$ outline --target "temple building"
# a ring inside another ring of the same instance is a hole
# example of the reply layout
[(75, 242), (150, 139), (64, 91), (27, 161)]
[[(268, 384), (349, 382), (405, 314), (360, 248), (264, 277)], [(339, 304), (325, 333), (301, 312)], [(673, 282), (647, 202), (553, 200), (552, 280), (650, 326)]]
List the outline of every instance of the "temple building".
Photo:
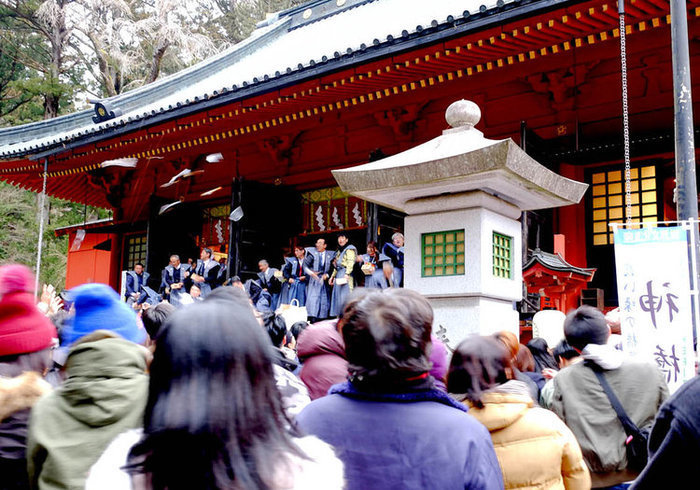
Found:
[[(88, 110), (49, 120), (0, 130), (0, 180), (41, 193), (45, 169), (48, 195), (113, 210), (113, 219), (58, 231), (70, 236), (67, 287), (88, 280), (108, 282), (119, 290), (120, 272), (142, 261), (151, 273), (159, 273), (172, 253), (197, 259), (199, 247), (208, 246), (229, 259), (230, 273), (245, 277), (256, 271), (259, 258), (277, 266), (295, 243), (310, 245), (321, 235), (334, 247), (334, 234), (344, 229), (361, 251), (368, 240), (389, 241), (393, 232), (403, 229), (403, 214), (342, 193), (330, 172), (390, 156), (433, 139), (446, 129), (445, 108), (462, 97), (478, 103), (483, 115), (477, 127), (489, 139), (511, 138), (551, 171), (591, 186), (580, 204), (524, 214), (524, 249), (554, 251), (554, 235), (563, 235), (567, 264), (590, 289), (601, 290), (601, 300), (608, 308), (617, 302), (610, 223), (624, 220), (623, 135), (619, 20), (615, 0), (524, 0), (315, 0), (272, 16), (260, 23), (251, 37), (216, 56), (150, 85), (104, 100)], [(674, 220), (673, 106), (669, 4), (667, 0), (629, 0), (626, 8), (633, 217), (641, 221)], [(692, 76), (698, 78), (700, 0), (688, 1)], [(239, 205), (244, 215), (237, 221), (228, 218)], [(576, 304), (576, 299), (568, 296), (560, 304)]]

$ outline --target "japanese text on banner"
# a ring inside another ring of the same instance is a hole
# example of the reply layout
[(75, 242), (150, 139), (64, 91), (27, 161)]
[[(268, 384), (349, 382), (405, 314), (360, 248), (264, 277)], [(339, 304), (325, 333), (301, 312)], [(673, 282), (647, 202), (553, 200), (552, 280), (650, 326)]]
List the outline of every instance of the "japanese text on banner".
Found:
[(628, 229), (616, 228), (614, 232), (615, 254), (623, 345), (624, 350), (634, 356), (642, 356), (654, 361), (664, 374), (672, 392), (694, 374), (693, 329), (697, 321), (697, 307), (693, 276), (690, 271), (691, 260), (688, 229), (685, 225), (661, 228)]

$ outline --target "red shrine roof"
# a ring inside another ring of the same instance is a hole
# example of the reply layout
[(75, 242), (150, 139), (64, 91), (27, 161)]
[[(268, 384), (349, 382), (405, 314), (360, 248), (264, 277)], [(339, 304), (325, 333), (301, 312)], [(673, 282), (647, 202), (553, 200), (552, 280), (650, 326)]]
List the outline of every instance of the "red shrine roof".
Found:
[(62, 236), (70, 233), (79, 229), (90, 230), (96, 230), (101, 231), (105, 227), (113, 224), (112, 218), (105, 218), (77, 224), (69, 225), (61, 227), (54, 229), (54, 234), (57, 236)]
[[(186, 197), (173, 192), (172, 198), (198, 198), (237, 173), (240, 159), (240, 174), (252, 179), (272, 182), (282, 172), (271, 164), (247, 163), (234, 152), (244, 144), (261, 144), (259, 152), (284, 156), (294, 144), (289, 128), (299, 131), (319, 130), (345, 112), (375, 111), (401, 105), (402, 95), (414, 92), (427, 100), (459, 80), (476, 79), (489, 72), (522, 65), (577, 48), (606, 43), (616, 50), (618, 18), (615, 0), (485, 0), (443, 0), (437, 3), (423, 0), (315, 0), (271, 17), (247, 40), (213, 58), (144, 87), (103, 101), (106, 107), (123, 112), (111, 119), (95, 123), (89, 110), (50, 120), (0, 130), (0, 179), (38, 193), (42, 188), (43, 158), (48, 160), (48, 194), (101, 207), (124, 207), (125, 216), (138, 216), (149, 196), (187, 164), (195, 165), (209, 153), (224, 152), (224, 159), (217, 170), (194, 179)], [(631, 0), (627, 5), (628, 34), (637, 34), (670, 24), (667, 0)], [(284, 167), (285, 184), (298, 185), (329, 177), (334, 155), (326, 155), (328, 164), (322, 169)], [(137, 168), (103, 167), (101, 163), (120, 158), (134, 158)], [(123, 197), (139, 196), (124, 204)]]
[(585, 279), (587, 282), (592, 280), (596, 269), (594, 268), (582, 268), (571, 265), (563, 259), (559, 253), (555, 254), (544, 252), (539, 249), (535, 249), (527, 262), (523, 266), (523, 273), (525, 277), (530, 269), (538, 269), (548, 273), (553, 276), (562, 277), (562, 273), (565, 275), (577, 276), (581, 279)]

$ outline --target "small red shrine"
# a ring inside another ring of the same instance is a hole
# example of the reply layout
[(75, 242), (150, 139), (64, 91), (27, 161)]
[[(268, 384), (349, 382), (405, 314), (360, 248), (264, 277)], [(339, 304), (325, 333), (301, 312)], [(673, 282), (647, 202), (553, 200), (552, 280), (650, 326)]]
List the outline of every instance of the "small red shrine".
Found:
[(523, 280), (527, 287), (528, 294), (540, 294), (541, 300), (541, 309), (552, 307), (565, 313), (578, 307), (582, 289), (588, 288), (588, 283), (593, 280), (596, 269), (592, 268), (581, 268), (568, 263), (560, 253), (549, 253), (536, 248), (523, 267)]

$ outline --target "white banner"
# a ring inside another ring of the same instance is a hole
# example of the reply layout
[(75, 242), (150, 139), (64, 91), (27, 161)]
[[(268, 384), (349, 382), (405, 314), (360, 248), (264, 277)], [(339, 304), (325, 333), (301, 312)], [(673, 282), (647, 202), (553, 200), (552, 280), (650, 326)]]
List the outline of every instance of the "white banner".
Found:
[(653, 359), (665, 374), (671, 392), (695, 375), (695, 355), (693, 349), (693, 331), (698, 320), (698, 314), (694, 267), (694, 258), (689, 225), (685, 223), (680, 226), (634, 229), (614, 228), (614, 239), (620, 316), (624, 350), (634, 356), (642, 356)]

